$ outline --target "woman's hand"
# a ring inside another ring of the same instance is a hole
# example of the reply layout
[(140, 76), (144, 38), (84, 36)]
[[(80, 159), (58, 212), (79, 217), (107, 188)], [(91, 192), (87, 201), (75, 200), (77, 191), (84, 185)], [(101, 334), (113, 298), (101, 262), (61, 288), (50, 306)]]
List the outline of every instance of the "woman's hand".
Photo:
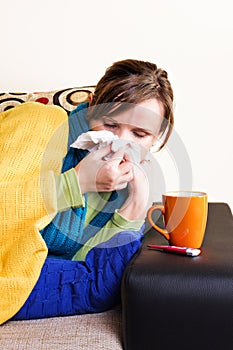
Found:
[(110, 145), (96, 151), (89, 153), (75, 168), (78, 178), (81, 190), (83, 194), (87, 192), (110, 192), (114, 190), (119, 190), (125, 188), (129, 182), (133, 179), (133, 165), (127, 158), (125, 154), (124, 148), (121, 148), (116, 152), (108, 160), (104, 160), (104, 157), (108, 156), (111, 152), (111, 147)]
[(118, 211), (121, 215), (130, 220), (141, 220), (145, 219), (147, 212), (149, 208), (152, 204), (155, 197), (155, 190), (156, 168), (156, 164), (154, 159), (151, 155), (151, 160), (144, 160), (139, 164), (134, 164), (134, 169), (133, 173), (134, 175), (128, 186), (129, 192), (129, 196), (123, 205)]

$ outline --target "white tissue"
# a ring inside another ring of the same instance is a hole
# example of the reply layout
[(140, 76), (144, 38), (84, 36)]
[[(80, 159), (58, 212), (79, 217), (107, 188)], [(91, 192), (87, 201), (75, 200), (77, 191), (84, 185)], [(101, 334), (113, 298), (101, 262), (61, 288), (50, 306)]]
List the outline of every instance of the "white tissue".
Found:
[(114, 140), (119, 139), (118, 136), (109, 131), (105, 130), (102, 130), (98, 131), (89, 131), (80, 135), (76, 140), (75, 142), (70, 145), (71, 147), (80, 149), (84, 149), (89, 151), (93, 151), (99, 149), (108, 145)]
[(129, 157), (130, 161), (139, 164), (143, 160), (149, 160), (150, 156), (149, 152), (144, 149), (139, 144), (127, 140), (119, 139), (119, 137), (111, 132), (106, 130), (102, 130), (98, 131), (89, 131), (80, 135), (75, 142), (70, 145), (71, 147), (80, 149), (84, 149), (90, 151), (94, 151), (111, 144), (111, 148), (112, 152), (108, 156), (104, 157), (104, 160), (108, 160), (118, 149), (124, 147), (124, 151)]
[(150, 152), (149, 152), (136, 142), (131, 142), (127, 140), (121, 139), (115, 139), (117, 140), (113, 140), (111, 148), (112, 151), (115, 152), (120, 148), (124, 147), (125, 151), (124, 149), (125, 153), (129, 156), (130, 161), (136, 163), (136, 164), (140, 164), (141, 161), (149, 161), (151, 156)]
[(118, 140), (113, 140), (111, 148), (112, 151), (115, 152), (119, 150), (119, 148), (124, 148), (124, 151), (128, 156), (131, 162), (139, 164), (142, 159), (141, 158), (141, 146), (138, 144), (134, 142), (130, 142), (126, 140), (120, 139), (116, 139)]

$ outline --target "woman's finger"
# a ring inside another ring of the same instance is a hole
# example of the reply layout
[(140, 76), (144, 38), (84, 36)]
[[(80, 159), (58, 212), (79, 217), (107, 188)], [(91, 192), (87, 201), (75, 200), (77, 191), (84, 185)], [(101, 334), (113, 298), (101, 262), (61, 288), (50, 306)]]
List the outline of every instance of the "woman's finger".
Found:
[(127, 182), (127, 183), (131, 181), (134, 177), (134, 175), (132, 171), (130, 172), (129, 172), (123, 175), (119, 178), (119, 183), (122, 183)]
[(124, 161), (120, 163), (119, 168), (121, 175), (123, 175), (133, 170), (134, 166), (134, 164), (130, 162), (126, 161)]
[(116, 152), (112, 153), (112, 155), (110, 159), (108, 160), (115, 161), (119, 164), (124, 160), (125, 154), (125, 149), (124, 147), (120, 147)]
[(100, 159), (101, 159), (108, 156), (111, 152), (111, 145), (106, 145), (108, 146), (102, 147), (101, 148), (97, 150), (92, 152), (96, 156)]

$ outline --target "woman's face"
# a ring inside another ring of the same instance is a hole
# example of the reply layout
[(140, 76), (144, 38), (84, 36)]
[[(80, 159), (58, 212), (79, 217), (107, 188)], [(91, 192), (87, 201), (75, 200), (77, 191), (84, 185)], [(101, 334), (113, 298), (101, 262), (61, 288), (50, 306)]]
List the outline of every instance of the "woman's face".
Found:
[(94, 119), (90, 121), (90, 129), (96, 131), (103, 130), (107, 130), (112, 132), (116, 135), (121, 139), (127, 140), (131, 141), (136, 142), (148, 150), (156, 141), (159, 137), (159, 132), (161, 124), (163, 120), (164, 115), (164, 111), (162, 105), (155, 99), (151, 99), (136, 105), (131, 109), (110, 117), (105, 115), (101, 120), (94, 120)]

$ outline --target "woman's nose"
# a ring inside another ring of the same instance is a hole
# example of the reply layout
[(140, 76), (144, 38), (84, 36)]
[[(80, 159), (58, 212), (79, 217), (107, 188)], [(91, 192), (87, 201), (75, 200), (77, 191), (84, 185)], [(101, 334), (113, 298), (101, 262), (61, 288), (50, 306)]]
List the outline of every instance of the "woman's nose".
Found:
[(122, 139), (132, 141), (133, 139), (132, 135), (129, 130), (125, 129), (122, 129), (118, 130), (117, 134), (120, 139)]

